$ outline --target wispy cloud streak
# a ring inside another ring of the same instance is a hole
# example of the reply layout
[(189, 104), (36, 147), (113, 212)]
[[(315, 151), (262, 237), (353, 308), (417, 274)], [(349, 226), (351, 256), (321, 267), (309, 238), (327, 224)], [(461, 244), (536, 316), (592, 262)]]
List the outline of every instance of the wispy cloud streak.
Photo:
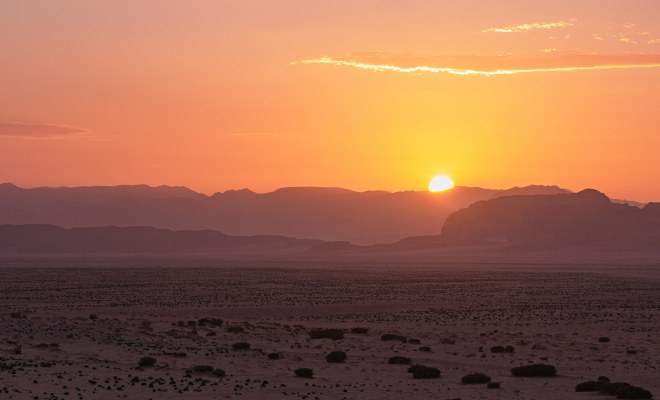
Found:
[(508, 33), (529, 32), (527, 31), (544, 30), (569, 27), (575, 25), (577, 21), (575, 20), (570, 20), (566, 21), (546, 22), (534, 23), (530, 23), (518, 25), (514, 25), (502, 27), (495, 27), (486, 29), (482, 32)]
[(405, 63), (377, 62), (379, 60), (354, 58), (353, 59), (324, 57), (299, 61), (300, 64), (323, 64), (347, 67), (381, 72), (386, 71), (417, 74), (426, 73), (444, 73), (452, 75), (465, 76), (473, 75), (480, 76), (492, 76), (547, 72), (561, 72), (624, 69), (639, 68), (660, 68), (660, 55), (641, 55), (607, 56), (580, 54), (573, 57), (565, 56), (531, 58), (529, 57), (524, 58), (512, 56), (477, 57), (447, 57), (446, 65), (441, 64), (442, 57), (431, 58), (433, 62), (418, 65), (404, 66)]
[(0, 122), (0, 137), (11, 137), (20, 138), (43, 139), (66, 138), (88, 138), (95, 137), (98, 135), (91, 130), (64, 125), (48, 124), (33, 124), (14, 122)]

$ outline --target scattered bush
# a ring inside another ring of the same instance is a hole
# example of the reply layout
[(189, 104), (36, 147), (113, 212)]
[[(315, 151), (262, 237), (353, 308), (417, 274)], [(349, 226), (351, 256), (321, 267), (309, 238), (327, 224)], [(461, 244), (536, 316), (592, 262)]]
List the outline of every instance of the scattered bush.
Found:
[(328, 338), (334, 340), (340, 340), (344, 338), (344, 333), (345, 333), (343, 329), (334, 329), (314, 329), (310, 331), (309, 335), (311, 339), (319, 339)]
[(398, 356), (393, 356), (388, 359), (388, 364), (405, 365), (411, 364), (411, 359), (406, 357)]
[(156, 363), (156, 359), (152, 357), (148, 356), (146, 356), (139, 359), (137, 364), (141, 367), (150, 367), (155, 365)]
[(483, 384), (491, 382), (491, 378), (488, 376), (484, 374), (479, 373), (475, 373), (473, 374), (469, 374), (462, 377), (461, 382), (464, 384)]
[(501, 386), (500, 382), (491, 382), (487, 384), (487, 388), (490, 389), (497, 389), (501, 388)]
[(202, 318), (197, 321), (197, 325), (200, 326), (208, 326), (206, 325), (215, 326), (220, 326), (224, 323), (222, 319), (210, 318)]
[(597, 382), (598, 381), (610, 382), (610, 378), (606, 376), (600, 376), (597, 378)]
[(381, 336), (381, 341), (399, 341), (403, 343), (407, 343), (407, 338), (404, 336), (399, 335), (395, 334), (385, 334)]
[(313, 378), (313, 370), (309, 368), (299, 368), (294, 371), (295, 375), (299, 377), (306, 378)]
[(244, 333), (245, 331), (245, 329), (243, 327), (239, 326), (230, 326), (227, 328), (227, 332), (232, 333)]
[(423, 346), (419, 348), (419, 351), (426, 352), (431, 352), (431, 348), (427, 346)]
[(96, 320), (98, 318), (97, 314), (90, 314), (89, 317), (90, 320)]
[(598, 340), (598, 342), (605, 343), (610, 342), (610, 338), (608, 337), (600, 337)]
[(22, 313), (18, 312), (11, 312), (10, 317), (13, 318), (17, 319), (26, 318)]
[(267, 355), (268, 359), (273, 360), (277, 360), (281, 358), (281, 355), (279, 353), (273, 352), (274, 353), (270, 353)]
[(342, 363), (346, 360), (347, 356), (345, 352), (343, 351), (333, 351), (326, 356), (326, 361), (330, 363)]
[(629, 385), (619, 388), (616, 392), (616, 399), (637, 399), (639, 400), (644, 399), (652, 399), (653, 397), (652, 393), (644, 388)]
[(551, 365), (541, 364), (534, 364), (511, 368), (512, 375), (518, 377), (547, 377), (556, 376), (557, 371), (555, 367)]
[(612, 396), (616, 395), (618, 390), (627, 386), (632, 386), (626, 382), (600, 382), (598, 386), (598, 392), (602, 394), (612, 395)]
[(440, 370), (436, 368), (432, 367), (422, 366), (420, 365), (414, 369), (413, 374), (413, 379), (431, 379), (440, 377)]
[(422, 343), (421, 342), (419, 339), (415, 339), (411, 338), (412, 339), (408, 339), (408, 343), (417, 345), (418, 344)]
[(512, 346), (494, 346), (489, 350), (493, 353), (513, 353), (515, 350), (516, 349)]
[(196, 365), (198, 366), (194, 366), (192, 370), (197, 373), (211, 373), (214, 371), (214, 367), (213, 367), (209, 365)]
[(367, 334), (369, 330), (369, 328), (363, 327), (355, 327), (351, 329), (351, 333), (356, 334)]
[(586, 381), (576, 385), (575, 390), (577, 392), (594, 392), (598, 391), (599, 387), (599, 382), (593, 381)]
[(244, 342), (233, 343), (232, 348), (235, 350), (246, 350), (250, 349), (251, 346), (250, 343)]
[(217, 368), (213, 370), (212, 374), (217, 377), (219, 377), (221, 378), (225, 376), (225, 371), (219, 368)]
[(511, 353), (515, 352), (515, 348), (512, 346), (506, 346), (505, 348), (505, 352), (507, 353)]

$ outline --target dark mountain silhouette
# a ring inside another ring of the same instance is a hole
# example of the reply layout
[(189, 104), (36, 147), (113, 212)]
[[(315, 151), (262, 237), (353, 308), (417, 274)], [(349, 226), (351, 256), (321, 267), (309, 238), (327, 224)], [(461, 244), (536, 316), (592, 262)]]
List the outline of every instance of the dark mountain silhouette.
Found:
[(0, 225), (0, 253), (57, 254), (92, 254), (96, 253), (113, 254), (142, 253), (188, 253), (242, 251), (257, 252), (261, 251), (306, 250), (324, 242), (312, 240), (302, 240), (277, 236), (229, 236), (217, 231), (206, 230), (198, 231), (176, 231), (146, 227), (111, 227), (73, 228), (67, 229), (51, 225)]
[(132, 186), (23, 189), (10, 184), (0, 185), (0, 224), (48, 224), (67, 227), (122, 226), (152, 226), (158, 228), (178, 230), (196, 230), (205, 229), (218, 230), (230, 235), (256, 235), (263, 234), (368, 244), (380, 242), (392, 242), (408, 236), (437, 234), (445, 219), (450, 213), (476, 201), (489, 198), (496, 190), (460, 187), (444, 193), (371, 191), (358, 192), (337, 188), (317, 188), (313, 187), (283, 188), (270, 193), (258, 194), (248, 190), (232, 190), (207, 196), (183, 187), (149, 187), (144, 185)]
[(571, 246), (591, 246), (615, 249), (649, 249), (660, 248), (660, 206), (656, 203), (651, 203), (642, 208), (612, 202), (607, 196), (593, 189), (587, 189), (577, 193), (501, 197), (486, 201), (479, 201), (462, 210), (457, 211), (448, 217), (443, 227), (440, 237), (443, 243), (480, 244), (492, 243), (524, 248), (553, 248)]
[(493, 194), (490, 198), (492, 199), (500, 197), (508, 196), (521, 195), (549, 195), (571, 193), (569, 190), (563, 189), (557, 186), (531, 185), (530, 186), (522, 187), (515, 186), (515, 187), (508, 189), (499, 191)]

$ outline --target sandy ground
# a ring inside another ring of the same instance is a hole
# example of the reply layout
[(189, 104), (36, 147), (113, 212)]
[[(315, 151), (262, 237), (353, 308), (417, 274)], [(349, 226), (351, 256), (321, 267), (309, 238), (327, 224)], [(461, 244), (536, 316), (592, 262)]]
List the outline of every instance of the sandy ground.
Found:
[[(611, 396), (574, 392), (575, 384), (602, 376), (631, 383), (660, 394), (660, 273), (647, 267), (637, 270), (631, 265), (601, 273), (569, 266), (553, 269), (546, 266), (475, 268), (468, 267), (369, 268), (315, 269), (259, 268), (0, 268), (0, 399), (358, 399), (615, 399)], [(413, 379), (406, 365), (388, 365), (390, 356), (406, 356), (416, 363), (438, 368), (442, 373), (439, 379)], [(511, 376), (510, 368), (531, 363), (552, 364), (558, 369), (557, 377), (520, 378)], [(485, 373), (502, 386), (491, 390), (485, 384), (463, 385), (460, 377), (473, 372)], [(342, 340), (309, 338), (313, 328), (340, 328), (348, 331)], [(226, 371), (224, 378), (189, 370), (198, 365), (208, 365)], [(347, 352), (345, 363), (328, 363), (324, 356), (335, 349)], [(380, 340), (388, 332), (419, 340), (406, 343)], [(296, 378), (294, 370), (303, 366), (314, 370), (314, 379)], [(137, 368), (137, 361), (145, 355), (157, 359), (154, 367)], [(491, 353), (492, 346), (513, 346), (513, 353)], [(201, 318), (222, 319), (222, 323), (198, 325)], [(233, 343), (249, 342), (248, 350), (233, 350)], [(367, 334), (349, 333), (354, 327), (369, 327)], [(271, 361), (266, 354), (277, 352), (282, 358)]]

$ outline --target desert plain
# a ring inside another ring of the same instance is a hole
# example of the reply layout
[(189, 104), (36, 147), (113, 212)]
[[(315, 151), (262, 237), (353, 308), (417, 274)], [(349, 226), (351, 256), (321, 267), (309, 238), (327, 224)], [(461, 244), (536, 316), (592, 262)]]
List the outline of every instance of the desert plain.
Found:
[[(199, 268), (176, 266), (86, 266), (84, 262), (74, 266), (34, 266), (3, 264), (0, 270), (0, 399), (462, 399), (563, 399), (568, 400), (615, 399), (612, 395), (575, 391), (576, 384), (605, 377), (660, 393), (660, 279), (657, 265), (457, 264), (357, 263), (302, 265), (287, 263), (225, 263)], [(513, 377), (511, 368), (544, 363), (556, 367), (556, 377)], [(441, 376), (417, 380), (408, 370), (413, 364), (437, 368)], [(474, 373), (486, 374), (494, 384), (463, 384), (462, 377)], [(325, 359), (333, 351), (346, 352), (344, 362), (330, 362)], [(296, 377), (295, 369), (311, 368), (313, 378)], [(316, 338), (321, 329), (332, 329), (334, 338)]]

